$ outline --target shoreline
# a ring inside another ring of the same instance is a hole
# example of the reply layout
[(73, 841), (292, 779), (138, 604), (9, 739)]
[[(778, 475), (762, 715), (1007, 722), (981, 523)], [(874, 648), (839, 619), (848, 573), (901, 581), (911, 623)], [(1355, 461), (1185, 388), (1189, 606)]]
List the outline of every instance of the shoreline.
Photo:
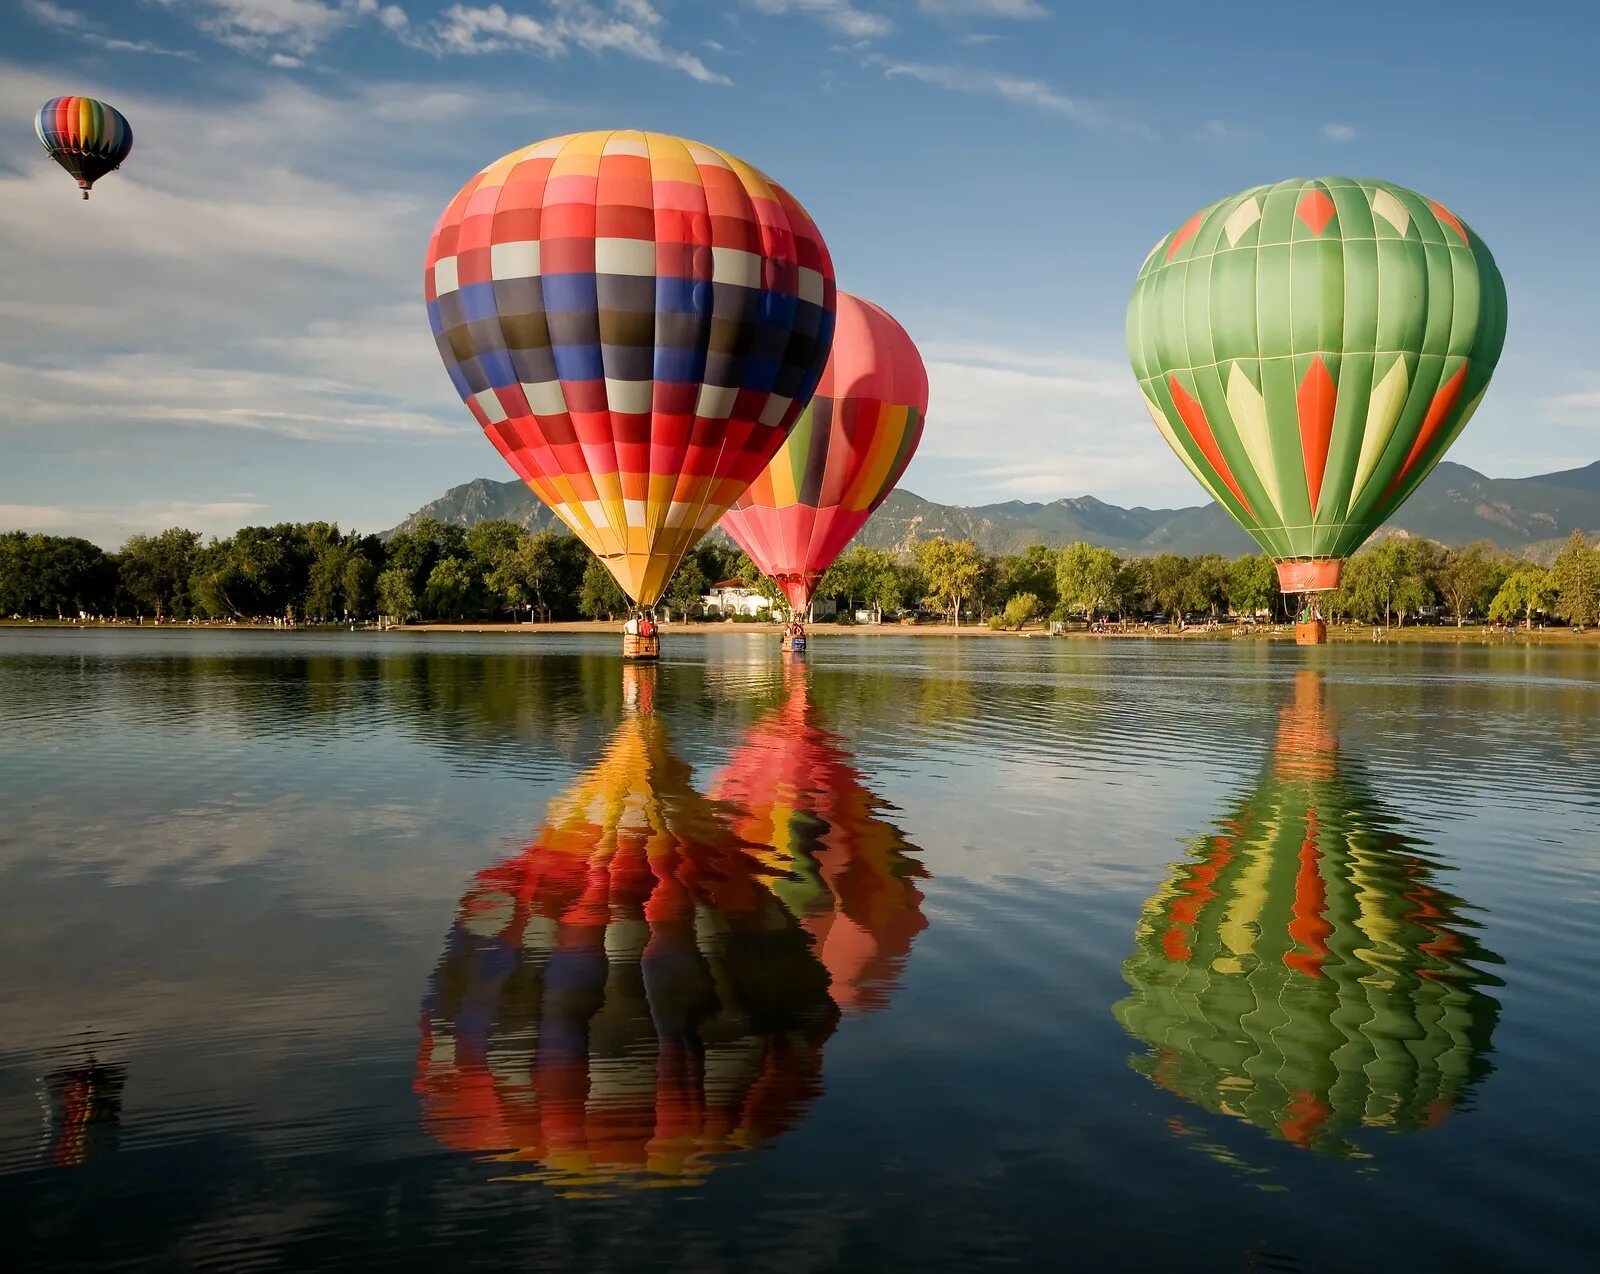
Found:
[[(1044, 628), (999, 631), (983, 625), (839, 625), (823, 622), (808, 627), (808, 637), (824, 642), (839, 638), (971, 638), (1025, 640), (1133, 640), (1294, 643), (1293, 625), (1263, 626), (1248, 631), (1235, 624), (1213, 629), (1195, 626), (1180, 630), (1153, 627), (1095, 632), (1079, 627), (1054, 635)], [(621, 621), (601, 621), (417, 623), (383, 630), (369, 624), (351, 630), (341, 625), (316, 625), (285, 628), (270, 624), (172, 621), (161, 623), (0, 619), (0, 630), (87, 630), (176, 632), (381, 633), (518, 635), (563, 634), (601, 634), (621, 636)], [(1444, 625), (1380, 628), (1364, 625), (1329, 626), (1328, 644), (1394, 644), (1600, 645), (1600, 629), (1536, 628), (1492, 629), (1478, 623), (1462, 626)], [(689, 621), (660, 625), (664, 639), (678, 633), (733, 636), (748, 635), (776, 638), (782, 634), (782, 624)]]

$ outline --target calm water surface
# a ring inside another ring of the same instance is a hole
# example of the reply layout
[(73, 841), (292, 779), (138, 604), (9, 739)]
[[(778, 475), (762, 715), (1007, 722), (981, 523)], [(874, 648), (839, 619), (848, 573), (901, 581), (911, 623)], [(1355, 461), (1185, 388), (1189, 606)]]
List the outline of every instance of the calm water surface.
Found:
[(10, 1268), (446, 1266), (733, 1269), (1064, 1267), (1299, 1269), (1587, 1268), (1599, 1239), (1600, 1103), (1594, 1095), (1600, 956), (1600, 652), (1500, 648), (1334, 647), (818, 637), (806, 664), (783, 664), (767, 636), (671, 636), (659, 669), (623, 670), (612, 638), (9, 632), (0, 633), (0, 1200)]

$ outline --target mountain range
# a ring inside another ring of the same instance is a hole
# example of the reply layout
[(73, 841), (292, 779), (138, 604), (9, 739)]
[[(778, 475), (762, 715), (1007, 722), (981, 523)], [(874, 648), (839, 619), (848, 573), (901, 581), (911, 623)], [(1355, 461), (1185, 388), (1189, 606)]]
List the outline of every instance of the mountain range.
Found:
[[(853, 543), (896, 552), (931, 538), (972, 539), (985, 553), (1017, 553), (1036, 543), (1058, 548), (1077, 540), (1098, 544), (1127, 555), (1219, 553), (1233, 557), (1253, 550), (1253, 543), (1216, 503), (1175, 509), (1124, 508), (1090, 496), (1068, 497), (1046, 503), (1015, 501), (970, 507), (937, 503), (898, 489), (878, 508)], [(1524, 478), (1494, 479), (1458, 463), (1441, 462), (1380, 533), (1405, 533), (1457, 546), (1481, 539), (1541, 560), (1549, 557), (1573, 529), (1600, 536), (1600, 461), (1581, 468)], [(507, 519), (530, 531), (566, 528), (520, 481), (478, 479), (453, 488), (406, 519), (388, 534), (411, 529), (422, 517), (469, 527), (486, 519)]]

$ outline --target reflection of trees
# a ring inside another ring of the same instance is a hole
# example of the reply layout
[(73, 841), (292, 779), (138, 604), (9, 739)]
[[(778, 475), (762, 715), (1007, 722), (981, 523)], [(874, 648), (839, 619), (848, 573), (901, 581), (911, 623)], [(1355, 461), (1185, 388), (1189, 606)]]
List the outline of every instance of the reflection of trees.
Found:
[(867, 788), (840, 740), (822, 727), (809, 693), (808, 670), (802, 662), (785, 665), (785, 701), (755, 724), (713, 785), (713, 794), (739, 810), (732, 827), (744, 841), (761, 847), (760, 856), (779, 876), (771, 886), (811, 935), (831, 980), (831, 994), (841, 1008), (871, 1010), (883, 1007), (917, 933), (926, 926), (914, 880), (925, 873), (898, 829), (880, 815), (885, 807)]
[(1159, 1085), (1212, 1111), (1232, 1115), (1294, 1143), (1347, 1154), (1353, 1148), (1345, 1134), (1364, 1126), (1409, 1131), (1431, 1126), (1459, 1105), (1488, 1070), (1498, 1004), (1479, 988), (1499, 983), (1474, 966), (1498, 961), (1480, 946), (1465, 903), (1435, 885), (1440, 868), (1400, 831), (1341, 753), (1325, 714), (1318, 675), (1304, 671), (1281, 717), (1276, 749), (1260, 782), (1147, 903), (1136, 932), (1137, 949), (1122, 970), (1134, 992), (1113, 1009), (1124, 1029), (1150, 1047), (1132, 1065)]
[(826, 977), (803, 932), (772, 892), (764, 867), (729, 827), (724, 811), (691, 789), (689, 767), (673, 753), (664, 724), (649, 708), (656, 670), (624, 670), (639, 700), (597, 763), (550, 806), (545, 826), (521, 854), (480, 873), (464, 899), (425, 1005), (416, 1083), (429, 1132), (451, 1146), (521, 1165), (528, 1174), (570, 1188), (608, 1180), (630, 1184), (673, 1183), (706, 1172), (717, 1154), (751, 1148), (791, 1127), (820, 1090), (821, 1051), (837, 1020)]

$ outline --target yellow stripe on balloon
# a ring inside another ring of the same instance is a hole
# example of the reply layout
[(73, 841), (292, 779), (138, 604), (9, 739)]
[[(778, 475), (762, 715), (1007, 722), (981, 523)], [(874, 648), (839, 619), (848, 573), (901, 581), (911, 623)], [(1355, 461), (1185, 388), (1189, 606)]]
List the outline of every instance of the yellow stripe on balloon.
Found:
[(1370, 398), (1361, 449), (1348, 507), (1352, 513), (1396, 428), (1408, 397), (1410, 385), (1404, 356), (1398, 356), (1390, 370), (1373, 390)]

